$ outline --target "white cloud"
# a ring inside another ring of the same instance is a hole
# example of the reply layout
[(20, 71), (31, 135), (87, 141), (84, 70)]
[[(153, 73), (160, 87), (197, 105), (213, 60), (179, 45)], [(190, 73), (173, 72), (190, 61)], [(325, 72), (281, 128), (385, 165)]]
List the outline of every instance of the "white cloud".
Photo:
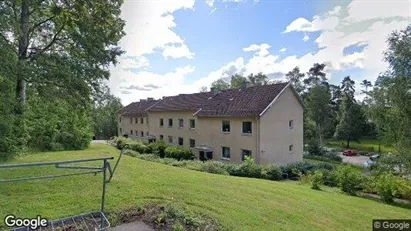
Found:
[(378, 19), (384, 19), (398, 17), (405, 19), (411, 19), (411, 0), (403, 0), (381, 1), (371, 1), (357, 0), (353, 0), (348, 6), (348, 12), (349, 16), (345, 19), (348, 21), (354, 21), (356, 22), (365, 20)]
[(335, 8), (321, 16), (316, 15), (314, 16), (312, 21), (310, 21), (305, 18), (298, 18), (291, 22), (282, 33), (287, 33), (295, 31), (309, 32), (313, 32), (323, 30), (333, 30), (339, 23), (339, 18), (338, 16), (340, 15), (341, 7), (340, 6), (336, 6)]
[[(159, 98), (165, 95), (171, 95), (188, 92), (190, 88), (184, 84), (186, 76), (194, 71), (196, 67), (190, 66), (184, 66), (186, 67), (176, 68), (174, 71), (163, 74), (159, 74), (146, 71), (137, 72), (137, 73), (129, 71), (116, 67), (111, 69), (111, 73), (121, 77), (112, 82), (110, 87), (113, 93), (120, 96), (123, 104), (128, 104), (139, 99), (142, 99), (150, 97)], [(123, 89), (127, 89), (127, 94), (123, 94), (126, 93)], [(141, 89), (148, 88), (148, 90), (143, 90)]]
[[(182, 38), (172, 30), (176, 27), (173, 14), (177, 10), (187, 9), (194, 10), (194, 0), (167, 0), (160, 3), (157, 1), (125, 1), (122, 7), (121, 17), (126, 20), (125, 30), (127, 34), (120, 42), (121, 47), (127, 52), (126, 55), (131, 56), (139, 56), (152, 53), (156, 49), (165, 49), (168, 44), (176, 44), (187, 46)], [(190, 52), (185, 54), (191, 54)]]
[(257, 44), (253, 44), (248, 47), (244, 48), (243, 49), (244, 52), (257, 52), (259, 56), (264, 56), (268, 54), (269, 54), (269, 52), (268, 50), (271, 46), (265, 43), (258, 45)]
[[(293, 56), (289, 56), (278, 62), (273, 63), (267, 70), (273, 72), (279, 71), (283, 72), (285, 66), (289, 70), (298, 65), (302, 71), (306, 71), (314, 62), (327, 62), (332, 70), (342, 70), (351, 67), (362, 68), (365, 72), (364, 76), (353, 77), (359, 79), (364, 78), (375, 80), (379, 73), (385, 70), (387, 66), (383, 61), (383, 52), (387, 47), (386, 41), (387, 37), (392, 31), (403, 29), (410, 23), (411, 9), (411, 4), (410, 0), (404, 1), (363, 1), (353, 0), (348, 6), (344, 8), (337, 6), (331, 10), (321, 15), (314, 16), (312, 21), (302, 18), (298, 18), (291, 22), (286, 28), (283, 33), (288, 33), (294, 31), (305, 32), (303, 41), (309, 40), (309, 32), (317, 31), (321, 32), (319, 36), (315, 41), (318, 47), (318, 51), (308, 53), (300, 57)], [(365, 46), (365, 49), (344, 56), (344, 48), (352, 45)], [(365, 23), (358, 23), (358, 21), (370, 20)], [(383, 20), (391, 17), (390, 21)], [(281, 66), (277, 66), (280, 62)]]
[(119, 61), (119, 65), (120, 67), (125, 69), (134, 68), (138, 68), (149, 67), (150, 65), (149, 61), (146, 57), (142, 56), (138, 57), (134, 57), (136, 58), (129, 57), (121, 58)]
[(180, 58), (184, 57), (190, 59), (191, 59), (194, 57), (194, 53), (192, 53), (189, 49), (186, 44), (181, 44), (177, 46), (175, 45), (166, 45), (164, 49), (162, 54), (166, 59), (170, 57), (171, 58)]
[(217, 9), (218, 8), (214, 8), (210, 11), (209, 15), (213, 14)]
[(214, 5), (215, 0), (206, 0), (206, 2), (205, 0), (206, 4), (210, 6), (211, 7), (215, 6)]
[(280, 53), (284, 53), (287, 49), (284, 47), (279, 50)]
[(308, 35), (306, 34), (305, 34), (302, 40), (305, 42), (309, 40), (310, 39)]

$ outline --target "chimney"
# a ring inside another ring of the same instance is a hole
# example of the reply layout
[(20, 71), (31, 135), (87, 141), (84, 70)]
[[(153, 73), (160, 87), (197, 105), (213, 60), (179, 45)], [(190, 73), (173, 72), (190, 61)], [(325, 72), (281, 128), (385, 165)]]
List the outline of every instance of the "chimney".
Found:
[(148, 100), (146, 101), (151, 101), (155, 99), (150, 97), (146, 99)]
[(214, 87), (212, 87), (210, 88), (210, 92), (211, 92), (213, 96), (217, 95), (218, 91), (218, 89)]
[(145, 102), (147, 100), (145, 99), (140, 99), (140, 102)]

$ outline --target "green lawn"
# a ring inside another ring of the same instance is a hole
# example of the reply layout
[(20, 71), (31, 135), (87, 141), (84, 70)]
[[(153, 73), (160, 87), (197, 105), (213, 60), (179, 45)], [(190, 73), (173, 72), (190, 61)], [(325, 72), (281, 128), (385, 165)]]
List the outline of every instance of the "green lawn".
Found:
[[(293, 182), (276, 182), (265, 180), (216, 175), (144, 161), (128, 156), (124, 156), (112, 181), (108, 185), (106, 209), (110, 211), (116, 211), (149, 202), (168, 202), (177, 204), (190, 211), (201, 213), (214, 218), (225, 228), (231, 230), (371, 230), (371, 220), (379, 218), (411, 218), (411, 210), (392, 206), (366, 199), (344, 195), (333, 190), (319, 191), (312, 190), (307, 186), (300, 185)], [(80, 176), (50, 180), (42, 180), (31, 182), (1, 184), (0, 189), (0, 218), (10, 213), (23, 217), (34, 217), (39, 214), (49, 218), (59, 218), (99, 209), (101, 194), (101, 175), (96, 176)], [(92, 144), (90, 148), (83, 151), (38, 153), (18, 159), (12, 162), (31, 162), (64, 160), (105, 156), (118, 156), (119, 151), (103, 144)], [(18, 171), (0, 170), (0, 179), (22, 176), (32, 176), (42, 174), (59, 173), (53, 168), (34, 167)]]
[[(374, 152), (378, 152), (378, 148), (379, 144), (378, 140), (367, 140), (363, 139), (365, 140), (360, 140), (360, 142), (350, 141), (350, 149), (358, 150), (359, 151)], [(338, 140), (327, 140), (325, 146), (330, 147), (346, 148), (346, 141)], [(383, 153), (394, 152), (394, 148), (392, 146), (381, 144), (381, 152)]]

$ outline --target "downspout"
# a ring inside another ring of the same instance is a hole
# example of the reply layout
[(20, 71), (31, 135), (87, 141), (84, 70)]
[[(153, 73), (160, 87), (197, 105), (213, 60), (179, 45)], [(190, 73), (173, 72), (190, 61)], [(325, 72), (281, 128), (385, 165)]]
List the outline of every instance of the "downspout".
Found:
[(259, 164), (260, 164), (260, 149), (259, 151), (260, 147), (260, 127), (259, 118), (257, 115), (256, 120), (257, 125), (256, 127), (257, 131), (255, 132), (257, 133), (256, 140), (256, 163)]

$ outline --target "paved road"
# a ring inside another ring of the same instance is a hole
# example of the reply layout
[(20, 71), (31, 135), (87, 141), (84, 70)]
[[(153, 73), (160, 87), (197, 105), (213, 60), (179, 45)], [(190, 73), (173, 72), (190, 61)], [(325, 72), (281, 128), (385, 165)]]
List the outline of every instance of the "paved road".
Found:
[(345, 156), (341, 154), (343, 153), (339, 153), (339, 155), (343, 158), (343, 162), (362, 166), (363, 163), (369, 160), (369, 157), (367, 156)]
[(153, 229), (142, 222), (138, 221), (130, 223), (126, 223), (118, 226), (109, 228), (108, 230), (111, 231), (154, 231), (154, 229)]

